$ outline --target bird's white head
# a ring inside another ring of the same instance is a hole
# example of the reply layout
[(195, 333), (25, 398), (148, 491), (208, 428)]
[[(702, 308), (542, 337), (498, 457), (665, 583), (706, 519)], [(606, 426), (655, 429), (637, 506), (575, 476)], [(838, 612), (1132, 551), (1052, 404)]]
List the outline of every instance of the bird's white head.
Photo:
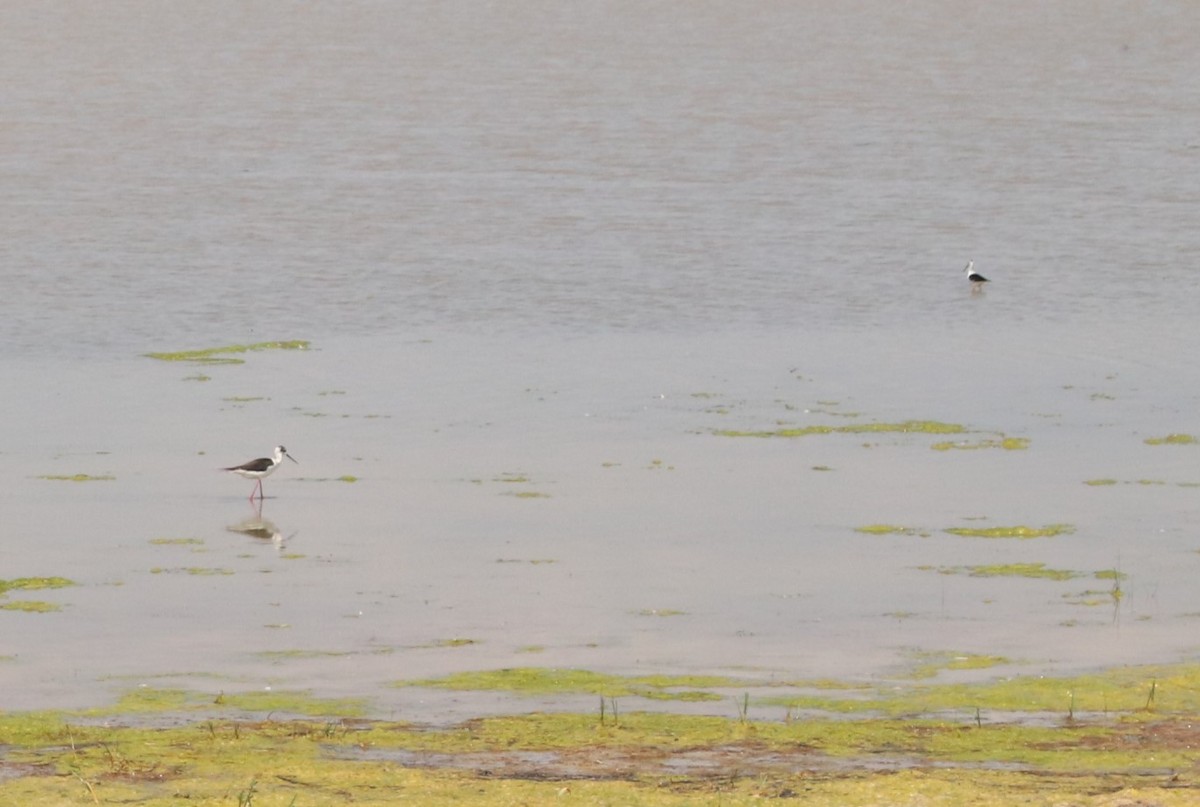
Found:
[(275, 447), (274, 456), (274, 460), (276, 464), (281, 463), (283, 458), (285, 457), (297, 464), (299, 463), (289, 454), (284, 446), (279, 445)]
[(965, 268), (965, 273), (969, 275), (973, 270), (973, 260), (969, 261)]

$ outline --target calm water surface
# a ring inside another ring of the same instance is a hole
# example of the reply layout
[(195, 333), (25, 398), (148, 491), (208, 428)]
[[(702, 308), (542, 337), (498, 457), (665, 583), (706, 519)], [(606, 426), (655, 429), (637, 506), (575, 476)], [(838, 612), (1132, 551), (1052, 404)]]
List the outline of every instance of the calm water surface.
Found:
[[(577, 666), (623, 672), (729, 672), (760, 679), (889, 675), (921, 651), (1000, 653), (1024, 672), (1191, 658), (1196, 651), (1200, 453), (1194, 445), (1148, 446), (1146, 438), (1200, 433), (1195, 303), (1200, 187), (1200, 9), (1188, 3), (796, 4), (540, 3), (152, 4), (17, 3), (0, 8), (0, 176), (0, 403), (4, 489), (0, 579), (60, 574), (77, 587), (6, 595), (62, 605), (55, 613), (0, 612), (0, 675), (6, 707), (99, 703), (140, 682), (227, 690), (268, 686), (370, 696), (378, 708), (438, 715), (427, 695), (384, 686), (399, 679), (505, 666)], [(963, 424), (962, 442), (1026, 437), (1028, 449), (930, 450), (946, 437), (889, 432), (766, 439), (716, 433), (913, 420)], [(202, 367), (153, 361), (143, 353), (279, 339), (309, 339), (310, 351), (249, 353), (244, 364)], [(301, 462), (268, 479), (261, 513), (244, 500), (252, 484), (214, 470), (265, 453), (282, 441)], [(946, 528), (1070, 524), (1071, 534), (1030, 540), (961, 538)], [(1064, 581), (969, 575), (971, 567), (1032, 562), (1079, 575)], [(961, 273), (968, 258), (994, 282), (973, 294)], [(910, 527), (912, 535), (865, 535), (854, 528), (879, 523)], [(40, 478), (80, 473), (116, 477), (82, 484)], [(1120, 599), (1098, 571), (1123, 574)]]

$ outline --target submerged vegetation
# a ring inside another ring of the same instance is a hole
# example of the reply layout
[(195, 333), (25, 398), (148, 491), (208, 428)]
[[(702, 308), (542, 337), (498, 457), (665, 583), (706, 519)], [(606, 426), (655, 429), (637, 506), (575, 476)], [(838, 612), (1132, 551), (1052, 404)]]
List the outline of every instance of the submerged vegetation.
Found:
[(151, 574), (176, 574), (180, 573), (195, 576), (224, 576), (233, 575), (235, 571), (224, 568), (198, 567), (177, 567), (173, 568), (153, 567), (149, 570)]
[(793, 438), (815, 435), (844, 434), (910, 433), (933, 434), (957, 434), (966, 433), (966, 429), (963, 425), (933, 421), (909, 420), (895, 423), (878, 422), (837, 426), (818, 425), (802, 427), (790, 427), (771, 430), (739, 430), (723, 429), (714, 431), (715, 435), (733, 437), (755, 437), (759, 438), (776, 437)]
[[(1071, 524), (1051, 524), (1038, 528), (1020, 525), (983, 528), (952, 527), (943, 529), (942, 532), (963, 537), (1010, 538), (1025, 539), (1047, 537), (1074, 533), (1075, 529)], [(931, 535), (932, 531), (919, 528), (887, 524), (873, 524), (854, 528), (856, 532), (874, 535), (918, 535), (924, 537)]]
[(737, 686), (740, 681), (720, 676), (623, 676), (576, 669), (520, 668), (506, 668), (497, 670), (459, 673), (439, 678), (397, 682), (396, 686), (405, 686), (466, 691), (501, 691), (524, 695), (571, 694), (590, 694), (610, 698), (636, 696), (656, 700), (674, 700), (721, 699), (721, 695), (714, 693), (695, 693), (698, 688), (719, 688)]
[(1083, 484), (1094, 487), (1113, 486), (1120, 484), (1128, 485), (1149, 486), (1165, 486), (1171, 484), (1177, 487), (1183, 487), (1187, 488), (1200, 486), (1200, 483), (1194, 482), (1178, 482), (1170, 483), (1164, 480), (1156, 479), (1142, 479), (1121, 481), (1113, 478), (1097, 478), (1095, 479), (1084, 480)]
[(81, 473), (70, 475), (42, 475), (36, 478), (45, 480), (54, 481), (86, 482), (93, 481), (115, 481), (116, 477), (112, 475), (92, 475)]

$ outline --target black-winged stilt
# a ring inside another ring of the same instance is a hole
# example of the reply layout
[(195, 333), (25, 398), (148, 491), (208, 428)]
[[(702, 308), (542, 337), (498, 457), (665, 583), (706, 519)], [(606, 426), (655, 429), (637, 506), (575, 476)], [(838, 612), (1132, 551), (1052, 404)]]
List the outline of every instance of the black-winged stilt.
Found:
[(249, 498), (252, 502), (257, 491), (259, 500), (263, 499), (262, 485), (262, 479), (273, 473), (285, 457), (298, 464), (296, 460), (288, 454), (286, 448), (281, 445), (275, 447), (273, 457), (255, 459), (240, 465), (222, 469), (239, 475), (245, 478), (252, 478), (257, 480), (256, 488), (251, 493)]
[(974, 271), (973, 266), (973, 261), (969, 261), (965, 268), (965, 272), (968, 280), (978, 288), (978, 284), (989, 282), (989, 279)]

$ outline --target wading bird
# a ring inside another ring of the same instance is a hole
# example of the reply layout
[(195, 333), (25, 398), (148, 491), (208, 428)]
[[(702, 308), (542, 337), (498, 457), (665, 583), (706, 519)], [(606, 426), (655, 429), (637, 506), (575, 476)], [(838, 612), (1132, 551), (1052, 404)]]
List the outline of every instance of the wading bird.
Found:
[(298, 464), (296, 460), (288, 454), (286, 448), (281, 445), (275, 447), (273, 457), (255, 459), (240, 465), (221, 469), (230, 472), (235, 473), (245, 478), (257, 479), (256, 487), (251, 493), (249, 498), (252, 502), (257, 491), (259, 500), (263, 499), (262, 479), (273, 473), (285, 457)]
[(968, 280), (972, 283), (974, 288), (980, 288), (980, 284), (989, 282), (989, 279), (974, 271), (973, 266), (973, 261), (969, 261), (965, 268), (965, 272)]

